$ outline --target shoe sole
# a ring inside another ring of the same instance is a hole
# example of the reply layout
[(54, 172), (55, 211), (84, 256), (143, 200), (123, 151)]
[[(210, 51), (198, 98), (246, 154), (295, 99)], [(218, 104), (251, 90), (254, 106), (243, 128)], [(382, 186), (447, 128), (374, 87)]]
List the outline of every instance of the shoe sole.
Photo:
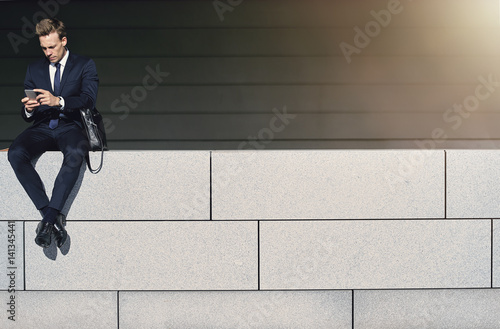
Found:
[(66, 233), (61, 236), (63, 237), (60, 237), (56, 236), (56, 242), (58, 247), (61, 248), (63, 246), (67, 239), (67, 233)]
[(39, 246), (45, 249), (49, 247), (50, 246), (50, 242), (49, 244), (44, 244), (37, 241), (37, 239), (35, 239), (35, 243)]

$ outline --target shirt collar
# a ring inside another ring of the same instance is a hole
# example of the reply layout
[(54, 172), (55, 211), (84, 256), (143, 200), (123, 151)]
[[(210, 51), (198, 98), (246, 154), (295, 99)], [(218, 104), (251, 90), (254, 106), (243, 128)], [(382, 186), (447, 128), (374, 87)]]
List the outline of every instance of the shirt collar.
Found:
[[(69, 50), (70, 49), (66, 48), (66, 53), (62, 59), (58, 62), (59, 63), (60, 63), (62, 67), (65, 67), (67, 60), (69, 56)], [(50, 65), (55, 67), (55, 66), (57, 63), (51, 63)]]

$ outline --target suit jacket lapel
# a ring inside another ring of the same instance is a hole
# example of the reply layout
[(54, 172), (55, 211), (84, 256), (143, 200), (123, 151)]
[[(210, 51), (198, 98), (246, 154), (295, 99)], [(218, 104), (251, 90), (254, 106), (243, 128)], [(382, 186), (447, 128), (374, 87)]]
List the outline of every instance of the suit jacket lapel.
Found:
[[(50, 72), (49, 68), (51, 64), (50, 63), (47, 59), (46, 61), (42, 62), (44, 63), (44, 67), (43, 72), (44, 72), (43, 76), (45, 81), (45, 85), (49, 87), (47, 90), (51, 90), (53, 94), (54, 92), (50, 78)], [(37, 87), (44, 89), (41, 85), (40, 87)]]
[(64, 68), (63, 74), (62, 76), (60, 93), (62, 94), (62, 92), (63, 92), (66, 80), (67, 80), (73, 66), (72, 64), (73, 62), (73, 57), (71, 53), (70, 53), (66, 62), (66, 66)]

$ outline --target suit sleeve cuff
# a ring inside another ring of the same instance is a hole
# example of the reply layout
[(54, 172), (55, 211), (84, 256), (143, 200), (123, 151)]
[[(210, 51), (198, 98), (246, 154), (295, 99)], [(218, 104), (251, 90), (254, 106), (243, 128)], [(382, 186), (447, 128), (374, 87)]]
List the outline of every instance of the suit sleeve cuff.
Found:
[(58, 96), (60, 100), (60, 106), (61, 104), (60, 111), (63, 111), (65, 107), (65, 102), (63, 97), (59, 96)]

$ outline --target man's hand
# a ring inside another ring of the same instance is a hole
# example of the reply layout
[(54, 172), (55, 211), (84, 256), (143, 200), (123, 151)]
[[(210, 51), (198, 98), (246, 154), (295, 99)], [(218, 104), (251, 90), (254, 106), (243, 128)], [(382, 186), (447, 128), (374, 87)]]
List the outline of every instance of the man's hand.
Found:
[(31, 113), (32, 112), (39, 106), (40, 106), (40, 103), (36, 100), (29, 99), (28, 97), (24, 97), (21, 101), (24, 105), (27, 112)]
[(39, 93), (39, 94), (36, 98), (37, 101), (42, 105), (47, 105), (52, 107), (59, 106), (59, 101), (60, 101), (59, 97), (52, 95), (49, 91), (41, 89), (34, 89), (34, 91)]

